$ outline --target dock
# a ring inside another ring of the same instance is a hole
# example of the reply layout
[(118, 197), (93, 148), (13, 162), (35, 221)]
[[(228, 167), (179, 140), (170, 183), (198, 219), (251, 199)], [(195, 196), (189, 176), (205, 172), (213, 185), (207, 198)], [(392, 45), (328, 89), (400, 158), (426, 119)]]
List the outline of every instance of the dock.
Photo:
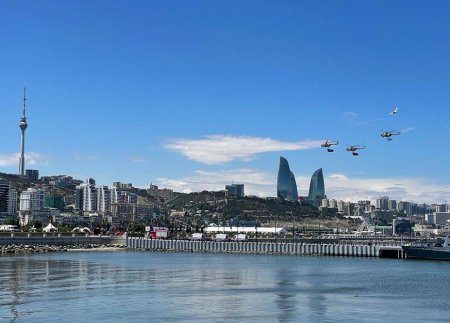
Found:
[(339, 243), (316, 243), (294, 242), (283, 242), (227, 241), (207, 241), (173, 240), (150, 239), (139, 237), (129, 237), (126, 242), (129, 249), (134, 250), (177, 252), (194, 252), (217, 253), (229, 253), (252, 254), (304, 256), (308, 255), (313, 256), (332, 256), (355, 257), (366, 257), (387, 258), (404, 259), (405, 255), (402, 250), (401, 246), (391, 245), (382, 245)]

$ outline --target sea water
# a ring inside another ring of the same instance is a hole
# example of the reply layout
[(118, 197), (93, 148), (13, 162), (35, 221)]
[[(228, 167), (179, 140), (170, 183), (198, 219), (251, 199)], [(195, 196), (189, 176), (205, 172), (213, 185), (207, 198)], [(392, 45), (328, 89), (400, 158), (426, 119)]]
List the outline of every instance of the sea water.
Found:
[(0, 257), (0, 322), (258, 322), (448, 322), (450, 318), (450, 262), (365, 258), (220, 254), (129, 252), (125, 251), (111, 252), (90, 251), (40, 254), (24, 256)]

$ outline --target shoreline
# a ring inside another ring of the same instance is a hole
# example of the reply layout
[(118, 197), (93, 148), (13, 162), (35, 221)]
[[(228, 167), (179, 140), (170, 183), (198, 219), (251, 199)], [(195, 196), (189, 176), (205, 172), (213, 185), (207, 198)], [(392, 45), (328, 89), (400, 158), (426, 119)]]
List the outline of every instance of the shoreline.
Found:
[(119, 251), (128, 250), (127, 246), (123, 245), (105, 244), (92, 244), (80, 245), (80, 244), (69, 246), (71, 245), (24, 245), (10, 244), (12, 245), (1, 246), (0, 251), (0, 256), (6, 256), (23, 255), (40, 253), (63, 252), (74, 252), (97, 251)]
[(67, 252), (82, 252), (101, 251), (107, 252), (110, 251), (126, 251), (129, 249), (125, 246), (121, 247), (113, 246), (107, 246), (103, 247), (85, 248), (71, 248), (67, 249)]

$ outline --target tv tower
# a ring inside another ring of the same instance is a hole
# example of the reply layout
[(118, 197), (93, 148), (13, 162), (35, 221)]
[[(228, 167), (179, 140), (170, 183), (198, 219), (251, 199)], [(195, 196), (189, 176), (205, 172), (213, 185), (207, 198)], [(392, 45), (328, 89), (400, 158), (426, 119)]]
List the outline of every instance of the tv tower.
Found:
[(19, 175), (25, 175), (25, 130), (27, 129), (28, 125), (26, 119), (26, 90), (24, 87), (23, 107), (23, 111), (22, 117), (20, 121), (19, 126), (21, 130), (21, 146), (20, 151), (19, 170)]

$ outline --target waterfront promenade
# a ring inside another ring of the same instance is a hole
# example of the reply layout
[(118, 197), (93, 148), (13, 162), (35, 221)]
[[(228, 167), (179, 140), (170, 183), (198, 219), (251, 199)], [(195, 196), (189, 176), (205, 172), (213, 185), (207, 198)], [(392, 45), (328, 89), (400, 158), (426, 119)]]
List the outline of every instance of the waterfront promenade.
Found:
[(160, 252), (190, 252), (223, 253), (256, 254), (302, 256), (310, 255), (315, 256), (374, 257), (403, 259), (405, 256), (399, 243), (391, 241), (363, 241), (359, 240), (351, 241), (347, 240), (343, 241), (329, 239), (322, 242), (316, 240), (290, 241), (269, 241), (265, 240), (257, 241), (206, 241), (149, 239), (142, 237), (126, 237), (83, 235), (40, 234), (40, 235), (33, 234), (21, 235), (11, 234), (7, 236), (0, 236), (0, 246), (75, 246), (110, 245), (125, 246), (130, 250), (140, 250)]
[(368, 257), (397, 258), (401, 259), (405, 257), (400, 246), (392, 244), (388, 245), (361, 244), (339, 243), (317, 243), (295, 242), (274, 242), (242, 241), (238, 242), (228, 241), (201, 241), (179, 240), (164, 240), (150, 239), (138, 237), (129, 237), (127, 240), (127, 247), (132, 250), (138, 250), (176, 252), (200, 252), (223, 253), (260, 254), (285, 255), (299, 256), (304, 255), (329, 256)]

